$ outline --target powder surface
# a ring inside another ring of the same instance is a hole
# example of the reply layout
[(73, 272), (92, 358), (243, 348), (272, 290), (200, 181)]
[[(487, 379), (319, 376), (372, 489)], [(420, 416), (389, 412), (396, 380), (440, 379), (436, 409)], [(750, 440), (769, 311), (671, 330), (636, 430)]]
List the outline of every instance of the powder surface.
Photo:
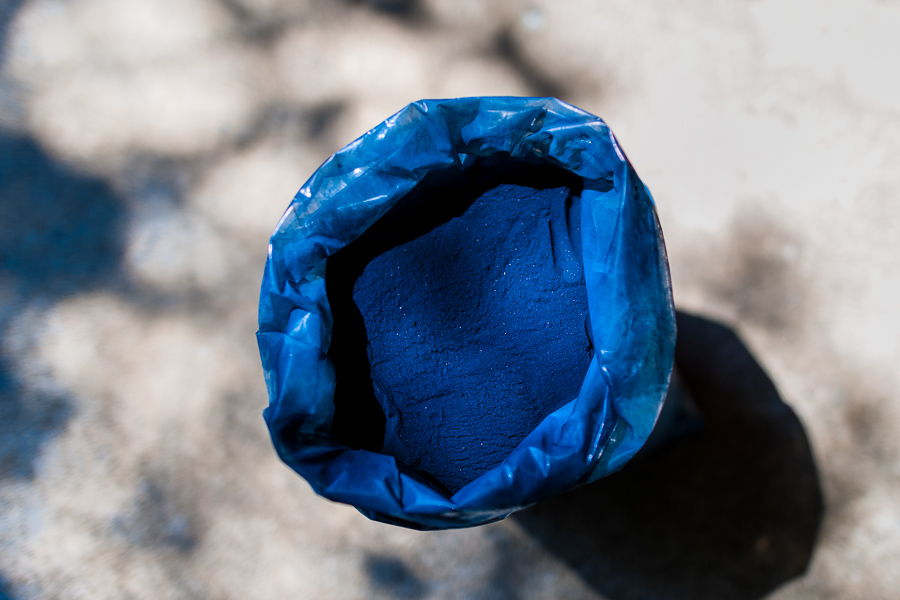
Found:
[[(432, 477), (452, 493), (499, 463), (550, 413), (576, 397), (590, 360), (590, 345), (584, 329), (588, 304), (579, 265), (573, 263), (570, 193), (568, 187), (538, 188), (502, 183), (483, 192), (462, 212), (421, 235), (394, 245), (383, 244), (352, 273), (352, 298), (365, 331), (365, 357), (370, 373), (349, 371), (347, 360), (335, 360), (338, 379), (370, 376), (371, 391), (385, 415), (382, 452), (396, 457), (403, 465)], [(339, 319), (351, 319), (344, 307), (335, 306), (335, 343), (348, 347)], [(328, 277), (342, 268), (328, 263)], [(355, 348), (357, 368), (361, 363), (360, 348)]]

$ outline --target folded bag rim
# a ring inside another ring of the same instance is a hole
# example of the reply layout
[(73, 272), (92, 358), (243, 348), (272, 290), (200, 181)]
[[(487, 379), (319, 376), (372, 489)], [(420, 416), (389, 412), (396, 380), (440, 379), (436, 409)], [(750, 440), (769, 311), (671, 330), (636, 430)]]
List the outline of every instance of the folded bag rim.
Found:
[[(354, 506), (371, 519), (417, 529), (442, 529), (474, 526), (498, 520), (523, 507), (618, 470), (642, 447), (656, 422), (671, 376), (675, 336), (675, 316), (665, 246), (652, 198), (625, 156), (607, 125), (599, 118), (555, 98), (481, 97), (413, 102), (327, 159), (302, 187), (284, 213), (270, 240), (260, 296), (258, 343), (270, 401), (263, 414), (278, 456), (325, 498)], [(542, 160), (580, 176), (585, 184), (581, 199), (582, 251), (594, 354), (578, 396), (545, 418), (502, 463), (449, 496), (387, 454), (351, 449), (329, 434), (334, 411), (334, 369), (327, 356), (333, 320), (325, 289), (325, 260), (365, 231), (433, 170), (460, 167), (501, 152), (515, 159)]]

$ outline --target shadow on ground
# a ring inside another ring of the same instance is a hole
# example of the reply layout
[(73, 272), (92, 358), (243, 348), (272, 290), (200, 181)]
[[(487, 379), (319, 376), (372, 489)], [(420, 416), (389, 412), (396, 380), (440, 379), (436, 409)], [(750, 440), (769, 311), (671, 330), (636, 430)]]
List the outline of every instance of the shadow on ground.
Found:
[[(72, 403), (65, 393), (50, 386), (25, 386), (20, 362), (29, 345), (11, 332), (11, 326), (22, 311), (70, 295), (111, 285), (119, 275), (124, 245), (122, 236), (125, 213), (124, 202), (101, 180), (76, 173), (49, 156), (38, 144), (28, 137), (8, 135), (0, 132), (0, 478), (31, 478), (42, 447), (63, 429), (72, 414)], [(31, 384), (39, 383), (40, 374), (30, 373)]]
[(124, 204), (103, 181), (75, 173), (48, 155), (41, 147), (28, 137), (11, 136), (0, 133), (0, 273), (7, 281), (14, 280), (20, 291), (32, 296), (60, 296), (108, 285), (118, 273), (123, 251)]
[(727, 326), (699, 317), (679, 312), (676, 366), (705, 423), (704, 431), (672, 441), (636, 459), (618, 473), (517, 514), (515, 519), (551, 552), (572, 566), (590, 586), (612, 600), (703, 598), (757, 600), (805, 571), (813, 552), (823, 512), (822, 496), (815, 462), (803, 426), (792, 410), (783, 402), (775, 386), (736, 334)]

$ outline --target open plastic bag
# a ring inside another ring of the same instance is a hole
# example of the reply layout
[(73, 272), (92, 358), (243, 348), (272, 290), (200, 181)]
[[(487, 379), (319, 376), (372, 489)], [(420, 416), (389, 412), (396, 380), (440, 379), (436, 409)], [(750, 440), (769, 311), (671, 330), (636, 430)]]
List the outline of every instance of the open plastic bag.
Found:
[[(263, 413), (279, 456), (325, 498), (352, 505), (374, 520), (420, 529), (444, 529), (478, 525), (501, 519), (519, 509), (620, 469), (642, 446), (652, 430), (664, 400), (672, 369), (676, 324), (664, 244), (650, 194), (634, 172), (603, 120), (554, 98), (487, 97), (414, 102), (329, 158), (298, 192), (271, 237), (260, 300), (258, 341), (271, 403)], [(581, 177), (581, 230), (584, 273), (594, 354), (577, 398), (546, 417), (501, 463), (451, 496), (389, 455), (348, 447), (330, 434), (334, 413), (335, 371), (327, 356), (333, 320), (325, 288), (325, 260), (359, 236), (431, 172), (455, 167), (465, 174), (467, 166), (496, 153), (527, 161), (545, 161)]]

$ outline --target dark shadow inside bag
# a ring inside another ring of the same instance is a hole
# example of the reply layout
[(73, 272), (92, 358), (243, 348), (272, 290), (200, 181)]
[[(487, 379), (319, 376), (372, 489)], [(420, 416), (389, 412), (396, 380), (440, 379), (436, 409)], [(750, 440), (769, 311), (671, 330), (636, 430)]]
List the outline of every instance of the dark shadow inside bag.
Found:
[(590, 361), (591, 350), (585, 327), (587, 300), (581, 269), (580, 197), (583, 179), (538, 158), (512, 160), (506, 153), (473, 160), (465, 166), (434, 171), (359, 238), (328, 259), (326, 285), (335, 325), (328, 354), (336, 373), (335, 408), (331, 435), (352, 448), (386, 453), (451, 493), (500, 463), (545, 416), (576, 397)]

